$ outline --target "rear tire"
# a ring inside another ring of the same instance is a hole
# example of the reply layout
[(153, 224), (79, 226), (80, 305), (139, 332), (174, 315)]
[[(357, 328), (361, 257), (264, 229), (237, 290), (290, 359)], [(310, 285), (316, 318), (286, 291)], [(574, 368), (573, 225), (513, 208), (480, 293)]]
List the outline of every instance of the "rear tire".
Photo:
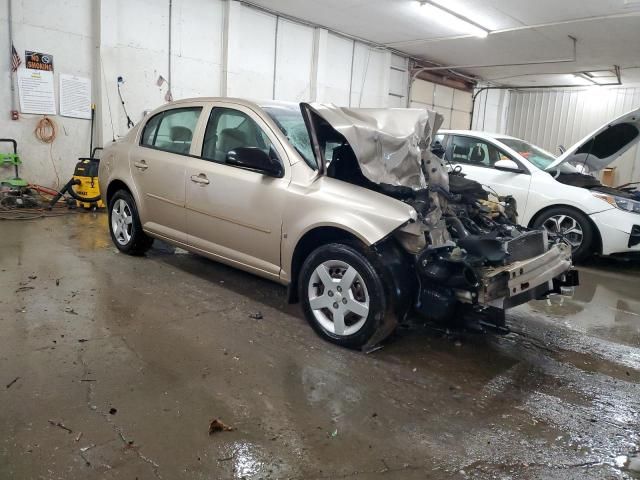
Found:
[(563, 238), (572, 246), (572, 257), (575, 262), (583, 261), (593, 253), (593, 249), (595, 233), (592, 224), (586, 215), (574, 208), (558, 206), (548, 209), (536, 218), (532, 225), (534, 228), (544, 228), (551, 233), (559, 234)]
[(367, 344), (382, 327), (384, 323), (387, 301), (383, 285), (379, 275), (370, 261), (361, 253), (352, 247), (344, 244), (332, 243), (318, 248), (309, 255), (301, 268), (298, 285), (303, 311), (307, 320), (319, 336), (335, 344), (349, 348), (360, 348)]
[(123, 253), (136, 256), (143, 255), (152, 245), (153, 239), (145, 234), (142, 228), (136, 204), (130, 192), (123, 190), (118, 190), (112, 197), (109, 202), (108, 213), (109, 211), (109, 227), (112, 240), (116, 247)]

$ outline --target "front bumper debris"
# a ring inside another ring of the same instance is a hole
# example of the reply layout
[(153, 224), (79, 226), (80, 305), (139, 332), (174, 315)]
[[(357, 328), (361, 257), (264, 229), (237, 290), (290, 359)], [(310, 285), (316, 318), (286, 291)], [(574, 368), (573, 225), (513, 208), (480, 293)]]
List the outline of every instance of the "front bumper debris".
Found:
[(501, 308), (510, 308), (536, 298), (539, 298), (550, 292), (554, 291), (554, 279), (558, 279), (571, 271), (569, 282), (577, 285), (577, 272), (571, 269), (571, 247), (563, 242), (551, 247), (547, 252), (530, 259), (518, 261), (505, 266), (486, 269), (480, 279), (477, 302), (482, 305)]

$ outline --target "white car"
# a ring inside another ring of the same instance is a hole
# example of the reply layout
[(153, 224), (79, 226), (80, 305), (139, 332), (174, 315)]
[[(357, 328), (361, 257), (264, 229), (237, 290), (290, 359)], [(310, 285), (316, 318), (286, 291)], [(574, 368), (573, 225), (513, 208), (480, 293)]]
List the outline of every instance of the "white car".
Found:
[(432, 147), (434, 152), (440, 151), (451, 170), (459, 171), (501, 196), (513, 195), (517, 203), (518, 221), (523, 226), (542, 227), (561, 236), (572, 245), (574, 260), (581, 260), (593, 253), (607, 255), (640, 252), (640, 191), (632, 185), (615, 188), (602, 185), (595, 177), (581, 172), (595, 172), (603, 169), (628, 150), (640, 140), (640, 107), (608, 123), (581, 140), (558, 157), (525, 141), (504, 135), (473, 131), (440, 130)]

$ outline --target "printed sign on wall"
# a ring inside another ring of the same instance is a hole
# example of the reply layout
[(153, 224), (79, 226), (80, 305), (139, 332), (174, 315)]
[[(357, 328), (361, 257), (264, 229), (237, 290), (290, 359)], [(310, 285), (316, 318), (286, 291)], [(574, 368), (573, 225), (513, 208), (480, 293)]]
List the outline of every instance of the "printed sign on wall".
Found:
[(56, 115), (55, 103), (53, 73), (49, 71), (44, 71), (32, 70), (20, 68), (17, 72), (18, 85), (19, 89), (19, 100), (22, 113)]
[(70, 117), (87, 119), (91, 119), (91, 82), (89, 78), (79, 77), (73, 75), (59, 74), (59, 91), (60, 115)]
[(53, 64), (53, 56), (49, 54), (39, 52), (29, 51), (25, 51), (25, 65), (27, 69), (48, 71), (52, 72), (54, 71)]

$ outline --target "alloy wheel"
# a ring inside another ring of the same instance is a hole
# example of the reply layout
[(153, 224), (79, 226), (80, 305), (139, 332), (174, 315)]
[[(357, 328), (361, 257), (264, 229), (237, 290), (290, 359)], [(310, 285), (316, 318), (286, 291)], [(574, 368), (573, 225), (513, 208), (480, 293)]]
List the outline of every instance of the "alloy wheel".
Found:
[(132, 210), (125, 200), (120, 198), (114, 202), (111, 214), (111, 223), (113, 234), (117, 242), (121, 245), (127, 245), (130, 241), (132, 236), (133, 220)]
[(345, 262), (336, 260), (329, 260), (318, 265), (311, 275), (308, 286), (309, 305), (315, 318), (326, 331), (337, 336), (347, 336), (352, 335), (359, 331), (365, 323), (369, 313), (370, 298), (364, 280), (355, 268)]
[(549, 232), (558, 235), (569, 243), (572, 247), (573, 251), (577, 250), (582, 244), (584, 236), (583, 230), (579, 222), (574, 218), (568, 215), (560, 214), (562, 215), (555, 215), (549, 218), (543, 223), (543, 227)]

